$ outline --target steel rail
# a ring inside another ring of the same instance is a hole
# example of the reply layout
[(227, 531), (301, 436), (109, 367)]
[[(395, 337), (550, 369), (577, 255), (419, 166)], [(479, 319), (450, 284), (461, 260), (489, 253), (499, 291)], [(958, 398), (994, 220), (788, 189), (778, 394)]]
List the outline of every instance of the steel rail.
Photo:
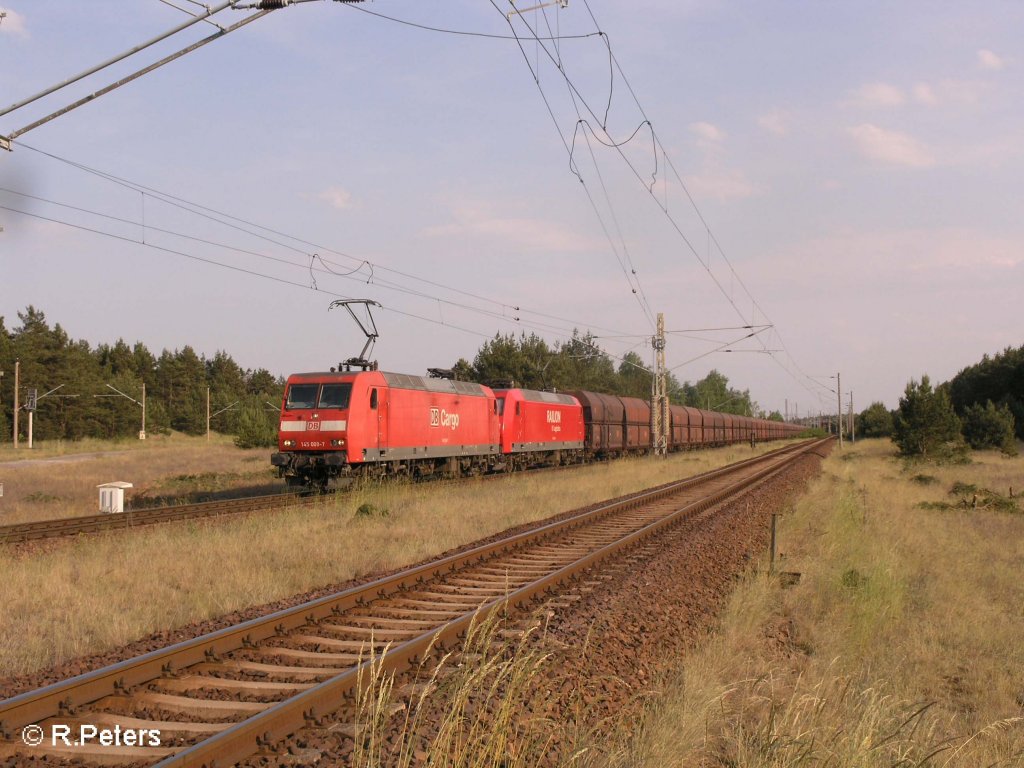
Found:
[[(127, 531), (142, 526), (270, 510), (293, 506), (314, 504), (321, 496), (289, 492), (233, 499), (130, 510), (123, 513), (107, 513), (41, 520), (0, 526), (0, 545), (107, 532)], [(433, 482), (458, 482), (468, 479), (488, 481), (527, 474), (573, 470), (586, 465), (571, 464), (549, 467), (537, 467), (518, 470), (510, 474), (501, 472), (464, 478), (439, 478)]]
[(321, 497), (291, 493), (279, 493), (245, 498), (131, 510), (121, 513), (112, 513), (52, 519), (0, 526), (0, 545), (110, 531), (126, 530), (141, 526), (190, 519), (197, 519), (313, 503)]
[[(801, 454), (818, 445), (819, 441), (791, 446), (591, 510), (568, 519), (428, 563), (373, 582), (180, 643), (0, 702), (0, 735), (13, 740), (15, 731), (23, 726), (61, 715), (69, 716), (78, 707), (191, 666), (318, 621), (416, 587), (468, 565), (474, 564), (598, 521), (607, 516), (659, 500), (690, 487), (734, 474), (755, 464), (768, 462), (769, 466), (735, 485), (674, 513), (670, 519), (681, 520), (683, 516), (716, 503), (729, 494), (781, 469), (786, 454)], [(348, 685), (348, 671), (299, 695), (298, 714), (285, 701), (275, 705), (249, 725), (244, 721), (221, 732), (207, 748), (220, 750), (225, 743), (231, 755), (243, 747), (250, 752), (283, 729), (294, 728), (296, 717), (321, 716), (322, 697), (334, 696), (338, 686)], [(483, 607), (488, 613), (500, 605), (521, 603), (565, 577), (568, 572), (564, 568)], [(424, 644), (437, 636), (437, 627), (415, 639), (403, 643), (390, 652), (388, 664), (400, 665), (424, 651)], [(473, 619), (469, 614), (439, 626), (444, 638), (451, 638), (463, 631)], [(202, 742), (168, 759), (167, 765), (195, 765)], [(607, 556), (612, 550), (605, 548), (578, 560), (574, 573)], [(662, 522), (656, 527), (646, 526), (623, 539), (627, 543), (661, 528)], [(266, 728), (266, 713), (278, 712), (287, 724)], [(254, 727), (264, 728), (253, 743)]]
[[(535, 598), (591, 569), (600, 562), (664, 530), (714, 506), (743, 490), (782, 471), (789, 465), (789, 460), (774, 465), (687, 506), (525, 586), (400, 645), (375, 658), (369, 659), (339, 675), (280, 703), (156, 764), (155, 768), (194, 768), (233, 764), (340, 709), (353, 699), (361, 680), (372, 671), (397, 672), (414, 664), (434, 646), (445, 644), (465, 635), (474, 623), (483, 623), (493, 613), (511, 605), (522, 611)], [(814, 446), (805, 446), (789, 458), (794, 460)]]

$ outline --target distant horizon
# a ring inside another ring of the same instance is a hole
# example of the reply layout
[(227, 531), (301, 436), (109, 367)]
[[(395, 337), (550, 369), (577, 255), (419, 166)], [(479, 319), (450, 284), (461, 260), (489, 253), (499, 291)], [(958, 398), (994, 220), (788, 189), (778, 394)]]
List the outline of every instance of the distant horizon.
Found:
[[(101, 345), (114, 346), (121, 340), (131, 349), (139, 342), (158, 359), (163, 352), (176, 353), (190, 346), (202, 360), (209, 360), (221, 353), (228, 355), (243, 371), (254, 372), (265, 370), (277, 379), (283, 381), (294, 373), (327, 372), (337, 367), (337, 362), (327, 363), (321, 368), (308, 368), (278, 372), (265, 365), (245, 365), (228, 349), (219, 348), (211, 352), (201, 349), (195, 344), (187, 342), (173, 347), (162, 347), (158, 350), (142, 339), (127, 340), (123, 335), (111, 341), (98, 341), (74, 335), (63, 323), (51, 322), (46, 310), (30, 303), (21, 312), (27, 311), (31, 307), (42, 313), (51, 329), (60, 325), (72, 341), (85, 341), (93, 351)], [(966, 364), (950, 377), (939, 380), (927, 372), (909, 377), (896, 395), (892, 403), (877, 399), (855, 407), (855, 413), (860, 414), (875, 402), (882, 402), (888, 410), (893, 411), (898, 407), (898, 402), (906, 387), (912, 382), (920, 382), (923, 376), (928, 376), (934, 386), (946, 383), (965, 369), (982, 361), (986, 356), (991, 357), (1016, 347), (1011, 346), (980, 354), (975, 360)], [(751, 399), (767, 414), (777, 411), (785, 416), (786, 404), (781, 408), (769, 408), (762, 405), (757, 395), (755, 386), (729, 378), (729, 388), (739, 390), (750, 390)], [(804, 418), (822, 414), (827, 415), (835, 413), (835, 408), (816, 410), (811, 413), (801, 410), (802, 416), (792, 410), (799, 407), (799, 401), (789, 401), (790, 418)], [(699, 375), (680, 380), (680, 384), (695, 384), (719, 368), (712, 366)], [(381, 365), (380, 370), (419, 376), (429, 376), (426, 368), (421, 372), (399, 369), (385, 368)], [(0, 320), (9, 335), (15, 327), (6, 315), (0, 315)], [(471, 363), (480, 348), (478, 347), (473, 353), (460, 356)], [(849, 401), (844, 400), (844, 415)], [(453, 366), (459, 358), (448, 363)]]

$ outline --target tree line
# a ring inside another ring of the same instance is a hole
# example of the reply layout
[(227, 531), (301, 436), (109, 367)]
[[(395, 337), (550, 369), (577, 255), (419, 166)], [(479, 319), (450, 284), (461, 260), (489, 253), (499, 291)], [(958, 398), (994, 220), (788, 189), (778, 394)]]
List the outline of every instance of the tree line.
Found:
[[(598, 339), (590, 333), (575, 330), (570, 339), (550, 345), (536, 334), (499, 334), (482, 345), (471, 362), (461, 357), (449, 371), (455, 378), (482, 383), (489, 386), (561, 391), (584, 390), (650, 400), (652, 388), (652, 369), (635, 351), (626, 352), (617, 362), (597, 344)], [(730, 387), (728, 377), (713, 369), (706, 377), (695, 382), (680, 382), (671, 372), (667, 376), (667, 393), (671, 403), (743, 415), (764, 416), (756, 401), (752, 400), (749, 391)], [(774, 412), (767, 417), (782, 420), (781, 414)]]
[[(11, 435), (15, 359), (20, 361), (20, 404), (25, 405), (28, 391), (34, 389), (39, 397), (54, 389), (53, 394), (38, 401), (32, 430), (36, 439), (120, 438), (137, 435), (141, 426), (142, 383), (146, 389), (146, 432), (165, 433), (174, 430), (193, 435), (205, 434), (207, 393), (209, 387), (211, 412), (232, 406), (211, 420), (212, 430), (233, 435), (242, 447), (276, 443), (276, 411), (282, 395), (284, 382), (264, 368), (244, 370), (225, 352), (219, 351), (209, 360), (187, 345), (179, 350), (164, 350), (157, 356), (140, 341), (131, 346), (122, 339), (93, 347), (86, 340), (74, 340), (59, 324), (50, 326), (43, 312), (31, 306), (18, 314), (19, 325), (9, 330), (0, 316), (0, 370), (6, 372), (0, 380), (0, 434)], [(25, 436), (28, 421), (22, 413), (18, 430)]]
[(909, 382), (896, 410), (890, 413), (881, 402), (872, 403), (860, 416), (861, 433), (867, 436), (892, 437), (904, 455), (941, 455), (964, 445), (977, 449), (997, 448), (1008, 454), (1016, 454), (1016, 440), (1024, 438), (1024, 344), (1019, 348), (1008, 348), (992, 357), (986, 354), (979, 363), (965, 368), (949, 381), (934, 388), (927, 376)]
[[(142, 384), (146, 389), (146, 431), (159, 434), (174, 430), (195, 436), (206, 432), (206, 401), (208, 387), (212, 413), (211, 429), (234, 437), (242, 448), (276, 444), (276, 415), (285, 382), (264, 368), (242, 369), (227, 352), (219, 351), (209, 359), (188, 346), (155, 354), (141, 342), (91, 345), (87, 340), (74, 340), (60, 324), (50, 325), (42, 311), (32, 306), (17, 314), (19, 324), (9, 330), (0, 316), (0, 404), (0, 435), (11, 436), (15, 360), (20, 360), (20, 403), (23, 407), (31, 389), (40, 397), (54, 389), (52, 394), (39, 400), (34, 415), (33, 435), (38, 440), (95, 438), (108, 439), (136, 436), (141, 427)], [(652, 378), (651, 367), (633, 350), (616, 360), (599, 347), (593, 334), (575, 331), (571, 339), (551, 345), (535, 334), (499, 334), (481, 345), (472, 362), (460, 358), (446, 375), (489, 385), (560, 391), (585, 390), (650, 399)], [(681, 382), (669, 372), (666, 386), (671, 403), (782, 420), (780, 413), (764, 414), (746, 389), (732, 388), (726, 376), (713, 369), (702, 380)], [(23, 410), (18, 427), (22, 437), (26, 437), (27, 423)]]

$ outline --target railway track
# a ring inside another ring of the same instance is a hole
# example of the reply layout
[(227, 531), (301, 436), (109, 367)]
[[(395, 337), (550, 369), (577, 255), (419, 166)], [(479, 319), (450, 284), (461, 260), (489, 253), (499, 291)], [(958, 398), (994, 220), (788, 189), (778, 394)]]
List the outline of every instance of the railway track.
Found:
[(235, 499), (132, 510), (126, 512), (62, 518), (0, 526), (0, 544), (25, 542), (105, 532), (129, 530), (137, 527), (186, 520), (192, 520), (275, 509), (313, 503), (319, 497), (290, 493), (281, 493)]
[[(143, 526), (283, 509), (288, 507), (314, 504), (322, 495), (302, 493), (277, 493), (234, 499), (138, 509), (114, 514), (108, 513), (93, 515), (51, 519), (0, 526), (0, 544), (16, 544), (107, 532), (129, 531)], [(579, 467), (575, 464), (553, 467), (542, 467), (519, 470), (514, 474), (520, 475), (543, 472), (570, 471)], [(479, 480), (495, 480), (509, 476), (505, 472), (478, 476)], [(335, 493), (334, 488), (327, 493)]]
[[(448, 557), (352, 589), (168, 647), (0, 702), (0, 757), (22, 762), (47, 757), (108, 764), (127, 763), (171, 767), (230, 765), (262, 750), (266, 751), (303, 728), (321, 728), (342, 736), (358, 731), (351, 702), (368, 652), (379, 654), (375, 662), (388, 671), (401, 671), (421, 660), (434, 644), (452, 645), (477, 621), (506, 606), (526, 611), (531, 601), (595, 568), (599, 563), (673, 526), (696, 517), (784, 469), (821, 441), (812, 441), (785, 448)], [(83, 726), (96, 731), (159, 732), (159, 744), (108, 746), (94, 740), (75, 746), (53, 738), (63, 728), (74, 738)], [(25, 733), (43, 738), (39, 746), (25, 746)]]

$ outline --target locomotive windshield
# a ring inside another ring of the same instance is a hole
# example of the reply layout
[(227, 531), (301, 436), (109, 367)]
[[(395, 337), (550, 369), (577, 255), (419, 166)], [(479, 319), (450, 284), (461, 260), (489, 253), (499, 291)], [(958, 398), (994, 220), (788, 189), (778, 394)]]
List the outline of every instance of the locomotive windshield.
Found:
[(319, 409), (348, 409), (352, 386), (351, 383), (326, 383), (322, 385), (315, 383), (292, 384), (289, 388), (286, 404), (286, 410), (321, 408)]
[(347, 409), (349, 406), (349, 402), (352, 385), (349, 383), (340, 383), (336, 384), (324, 384), (320, 394), (318, 407), (324, 409), (328, 408), (341, 409)]
[(289, 387), (286, 405), (286, 409), (309, 409), (315, 407), (319, 385), (315, 384), (294, 384)]

